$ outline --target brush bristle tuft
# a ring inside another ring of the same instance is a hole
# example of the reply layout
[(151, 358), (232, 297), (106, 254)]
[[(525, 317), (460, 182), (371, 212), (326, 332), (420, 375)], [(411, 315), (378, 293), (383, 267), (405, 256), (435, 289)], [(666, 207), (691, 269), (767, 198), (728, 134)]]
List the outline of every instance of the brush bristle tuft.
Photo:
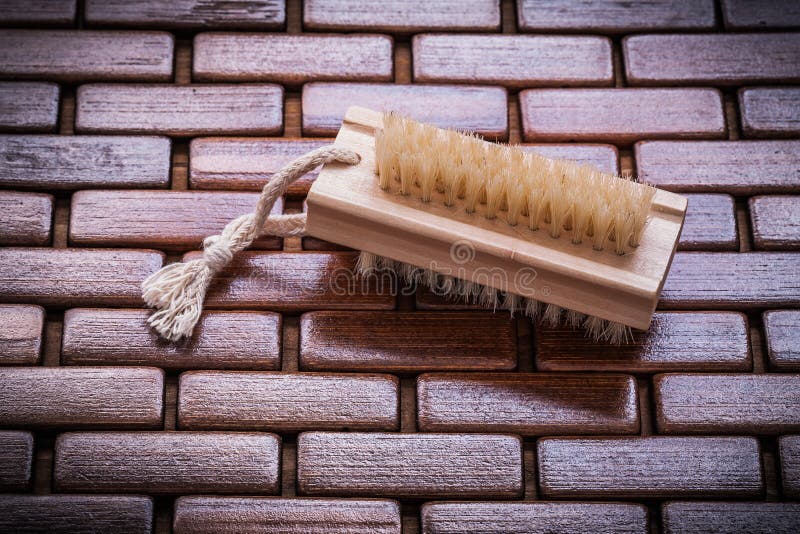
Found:
[(438, 295), (469, 303), (477, 303), (484, 307), (494, 310), (501, 309), (509, 311), (512, 317), (518, 312), (552, 327), (564, 324), (574, 329), (584, 327), (589, 337), (616, 345), (633, 342), (633, 336), (630, 327), (620, 323), (613, 322), (550, 304), (545, 304), (530, 298), (526, 298), (474, 282), (440, 274), (432, 270), (419, 268), (370, 253), (361, 251), (356, 264), (356, 270), (359, 275), (368, 276), (382, 269), (392, 271), (405, 282), (425, 285)]
[(616, 254), (628, 253), (638, 246), (645, 228), (655, 192), (654, 187), (600, 171), (592, 167), (565, 160), (553, 160), (513, 147), (489, 143), (476, 136), (438, 128), (390, 113), (383, 116), (383, 128), (375, 131), (376, 169), (380, 188), (397, 194), (414, 196), (425, 202), (438, 201), (447, 206), (482, 215), (489, 219), (501, 219), (513, 226), (521, 225), (532, 231), (543, 229), (555, 239), (567, 234), (574, 244), (588, 242), (595, 250), (603, 250), (611, 243)]

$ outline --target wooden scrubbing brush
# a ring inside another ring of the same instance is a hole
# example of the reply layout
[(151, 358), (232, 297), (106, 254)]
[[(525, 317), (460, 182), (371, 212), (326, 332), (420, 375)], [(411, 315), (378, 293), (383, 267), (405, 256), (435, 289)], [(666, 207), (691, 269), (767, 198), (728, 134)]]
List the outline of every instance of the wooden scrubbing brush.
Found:
[[(273, 177), (265, 187), (256, 213), (238, 218), (218, 236), (207, 239), (203, 259), (168, 266), (143, 283), (145, 302), (159, 308), (149, 321), (165, 338), (176, 339), (188, 335), (198, 318), (210, 277), (262, 233), (294, 235), (302, 233), (362, 251), (357, 265), (364, 277), (380, 269), (390, 269), (410, 282), (427, 285), (436, 292), (497, 309), (517, 310), (555, 325), (562, 322), (585, 329), (594, 337), (616, 343), (629, 338), (630, 327), (647, 330), (679, 239), (688, 201), (683, 197), (569, 161), (552, 160), (512, 147), (490, 143), (471, 135), (440, 129), (391, 114), (355, 107), (349, 108), (333, 148), (321, 149)], [(268, 218), (264, 209), (295, 179), (321, 161), (326, 163), (307, 196), (307, 221), (300, 215)]]

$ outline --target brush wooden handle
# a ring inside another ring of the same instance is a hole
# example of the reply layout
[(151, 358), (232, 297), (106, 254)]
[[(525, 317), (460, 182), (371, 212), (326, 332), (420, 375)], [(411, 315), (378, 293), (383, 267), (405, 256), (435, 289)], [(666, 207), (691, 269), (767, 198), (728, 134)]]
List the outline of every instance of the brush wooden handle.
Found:
[(324, 166), (307, 197), (308, 218), (306, 232), (315, 237), (488, 286), (641, 329), (648, 328), (679, 239), (688, 202), (684, 197), (661, 190), (657, 191), (639, 247), (634, 252), (620, 256), (606, 251), (596, 251), (585, 244), (575, 245), (567, 239), (554, 239), (545, 231), (512, 226), (499, 219), (492, 220), (433, 202), (425, 203), (414, 197), (397, 195), (380, 189), (375, 172), (374, 131), (382, 126), (382, 113), (358, 107), (350, 107), (335, 142), (338, 146), (356, 151), (362, 158), (358, 165), (349, 166), (333, 163)]

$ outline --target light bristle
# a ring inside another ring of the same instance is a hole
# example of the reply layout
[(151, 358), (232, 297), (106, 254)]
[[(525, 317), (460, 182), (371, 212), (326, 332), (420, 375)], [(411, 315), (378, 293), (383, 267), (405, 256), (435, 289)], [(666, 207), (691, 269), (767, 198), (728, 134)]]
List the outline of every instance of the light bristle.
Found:
[(383, 128), (377, 130), (375, 135), (376, 169), (380, 188), (399, 194), (415, 196), (425, 202), (438, 200), (447, 206), (456, 206), (469, 213), (482, 212), (488, 219), (501, 218), (512, 226), (521, 225), (535, 231), (541, 228), (554, 238), (563, 237), (566, 233), (574, 244), (587, 242), (597, 250), (606, 249), (611, 242), (617, 254), (628, 253), (640, 244), (655, 193), (651, 186), (600, 171), (592, 167), (565, 160), (553, 160), (512, 147), (489, 143), (473, 135), (440, 129), (390, 113), (384, 115)]
[(517, 310), (533, 320), (539, 319), (550, 327), (564, 324), (572, 328), (583, 327), (589, 336), (598, 341), (602, 341), (617, 345), (633, 341), (632, 329), (624, 324), (613, 322), (550, 304), (544, 304), (534, 299), (524, 298), (514, 294), (501, 292), (493, 288), (470, 281), (437, 273), (429, 269), (423, 269), (366, 252), (361, 251), (356, 264), (356, 271), (363, 276), (371, 275), (378, 270), (390, 270), (406, 282), (423, 284), (432, 289), (438, 295), (465, 301), (467, 303), (478, 303), (487, 308), (508, 310), (513, 315)]

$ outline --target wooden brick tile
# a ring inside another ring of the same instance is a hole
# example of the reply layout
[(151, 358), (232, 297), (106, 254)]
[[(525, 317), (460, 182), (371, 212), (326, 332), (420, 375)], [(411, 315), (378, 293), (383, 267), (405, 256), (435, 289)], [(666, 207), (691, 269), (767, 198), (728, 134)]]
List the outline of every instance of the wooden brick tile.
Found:
[(0, 186), (14, 188), (58, 190), (99, 187), (108, 188), (167, 188), (170, 180), (170, 163), (171, 141), (166, 137), (129, 136), (2, 135), (0, 139)]
[(73, 24), (75, 19), (77, 0), (0, 0), (0, 22), (3, 26), (32, 25), (39, 27), (52, 25), (61, 26)]
[(641, 179), (658, 187), (679, 192), (722, 192), (743, 196), (759, 193), (771, 193), (800, 191), (800, 174), (795, 170), (800, 163), (800, 141), (708, 141), (692, 142), (670, 141), (649, 141), (635, 144), (634, 149), (637, 168)]
[(479, 313), (418, 312), (413, 313), (395, 312), (376, 313), (372, 312), (314, 312), (303, 314), (300, 323), (300, 367), (305, 370), (324, 371), (344, 370), (357, 371), (417, 372), (428, 370), (511, 370), (516, 367), (517, 359), (516, 329), (513, 321), (505, 314)]
[(679, 244), (679, 250), (713, 250), (717, 251), (730, 250), (738, 251), (739, 248), (734, 199), (729, 195), (721, 194), (690, 194), (686, 196), (688, 200), (688, 207), (686, 217)]
[(46, 306), (89, 306), (93, 305), (134, 306), (141, 305), (141, 281), (162, 267), (164, 256), (159, 252), (142, 250), (56, 249), (34, 248), (0, 248), (0, 301), (40, 304)]
[[(486, 308), (478, 303), (468, 303), (458, 298), (447, 295), (443, 295), (433, 292), (429, 287), (418, 287), (415, 293), (415, 305), (417, 309), (424, 310), (476, 311), (486, 311)], [(508, 312), (500, 312), (499, 315), (504, 315)]]
[(469, 497), (502, 498), (520, 497), (522, 490), (522, 445), (519, 437), (491, 434), (446, 434), (348, 433), (310, 432), (298, 436), (298, 492), (309, 495), (363, 495), (420, 498)]
[(0, 305), (0, 365), (33, 365), (39, 362), (42, 345), (42, 335), (45, 317), (44, 309), (38, 306), (22, 305)]
[(302, 126), (304, 135), (321, 136), (334, 136), (338, 131), (346, 111), (352, 104), (382, 111), (397, 111), (418, 120), (442, 127), (474, 131), (492, 139), (506, 139), (508, 135), (507, 95), (505, 89), (497, 87), (410, 85), (338, 83), (315, 82), (304, 86), (302, 97)]
[(663, 504), (661, 511), (664, 534), (697, 534), (710, 532), (727, 533), (753, 532), (788, 533), (794, 532), (800, 521), (800, 503), (748, 502), (687, 502), (671, 502)]
[(175, 343), (163, 341), (146, 323), (151, 311), (128, 309), (72, 309), (65, 312), (62, 343), (62, 363), (66, 365), (142, 365), (173, 369), (257, 369), (272, 370), (280, 368), (281, 342), (281, 315), (269, 312), (207, 312), (203, 314), (190, 339)]
[(739, 309), (790, 306), (800, 305), (800, 254), (791, 252), (716, 253), (689, 252), (676, 254), (662, 292), (660, 304), (663, 308), (684, 309), (732, 308)]
[(315, 30), (353, 31), (358, 30), (380, 31), (406, 34), (429, 30), (456, 31), (494, 31), (500, 29), (500, 2), (496, 0), (441, 0), (421, 3), (410, 0), (369, 0), (362, 2), (356, 7), (348, 0), (305, 0), (303, 8), (303, 24), (305, 28)]
[(220, 2), (213, 0), (173, 0), (166, 2), (159, 0), (140, 0), (134, 3), (123, 0), (85, 0), (85, 21), (91, 25), (183, 29), (223, 29), (274, 30), (280, 29), (284, 26), (286, 18), (285, 0), (250, 0), (246, 3), (234, 2)]
[(51, 238), (51, 232), (53, 209), (53, 197), (47, 194), (33, 193), (25, 193), (10, 191), (0, 191), (0, 245), (47, 245)]
[(290, 432), (309, 430), (397, 430), (399, 426), (399, 380), (391, 375), (245, 372), (215, 371), (194, 371), (181, 374), (178, 407), (178, 423), (181, 429), (202, 430), (245, 429)]
[(434, 34), (415, 35), (412, 41), (413, 75), (415, 82), (481, 83), (502, 85), (514, 88), (537, 86), (608, 86), (613, 84), (612, 46), (610, 39), (593, 36), (546, 36), (465, 34), (461, 35)]
[(274, 434), (249, 432), (212, 433), (192, 432), (75, 432), (58, 435), (55, 446), (54, 475), (53, 481), (55, 490), (61, 492), (145, 492), (149, 494), (236, 493), (273, 494), (279, 490), (280, 439)]
[(422, 532), (426, 534), (457, 534), (467, 532), (540, 533), (599, 532), (619, 532), (644, 534), (647, 530), (647, 508), (638, 504), (568, 502), (436, 502), (424, 504), (421, 509)]
[(0, 107), (3, 111), (0, 115), (0, 131), (9, 132), (41, 132), (45, 133), (55, 131), (58, 120), (60, 88), (56, 85), (51, 83), (27, 82), (0, 82)]
[(186, 86), (164, 85), (133, 85), (92, 84), (78, 87), (75, 126), (79, 133), (110, 133), (163, 134), (177, 136), (218, 135), (268, 135), (281, 133), (283, 125), (283, 89), (279, 86), (267, 84), (253, 85), (196, 85)]
[(672, 137), (684, 139), (724, 137), (726, 132), (721, 95), (717, 90), (701, 88), (693, 89), (531, 89), (520, 92), (520, 104), (524, 137), (528, 141), (600, 141), (625, 144), (644, 139)]
[(567, 159), (594, 166), (605, 172), (620, 173), (618, 149), (613, 145), (593, 144), (523, 144), (518, 146), (523, 150), (534, 152), (544, 157), (558, 159)]
[(800, 196), (762, 196), (749, 198), (749, 207), (752, 226), (754, 248), (766, 250), (800, 250)]
[[(218, 189), (260, 191), (274, 173), (293, 160), (314, 149), (330, 144), (333, 140), (292, 138), (285, 139), (211, 138), (192, 139), (190, 146), (190, 158), (189, 181), (191, 189)], [(305, 196), (317, 175), (316, 170), (309, 173), (292, 184), (287, 191), (287, 196), (296, 198)]]
[(620, 0), (603, 0), (587, 3), (580, 0), (517, 0), (518, 27), (522, 31), (545, 32), (574, 32), (624, 33), (637, 31), (658, 30), (692, 30), (713, 28), (715, 24), (715, 9), (713, 0), (658, 0), (641, 3), (633, 3)]
[(757, 88), (743, 89), (739, 91), (739, 104), (741, 115), (741, 125), (744, 135), (748, 137), (796, 137), (800, 132), (800, 88), (790, 87), (777, 87), (775, 88)]
[[(0, 431), (0, 491), (23, 491), (28, 489), (31, 483), (34, 446), (33, 436), (30, 432), (14, 431)], [(0, 498), (0, 504), (5, 499)]]
[(713, 85), (739, 85), (766, 82), (786, 83), (800, 80), (800, 62), (795, 60), (800, 54), (800, 33), (724, 34), (704, 34), (638, 35), (624, 38), (622, 44), (627, 82), (632, 85), (683, 85), (690, 84)]
[(34, 428), (160, 428), (162, 424), (164, 377), (163, 370), (149, 368), (99, 367), (93, 368), (45, 367), (0, 368), (0, 423), (4, 426)]
[(564, 373), (464, 374), (424, 374), (417, 378), (417, 414), (418, 426), (421, 431), (468, 432), (507, 432), (528, 436), (566, 434), (630, 434), (639, 432), (638, 391), (634, 377), (623, 375), (599, 375)]
[(673, 434), (703, 433), (774, 434), (800, 431), (800, 375), (775, 374), (751, 375), (739, 374), (725, 375), (721, 374), (661, 375), (654, 378), (654, 391), (656, 410), (656, 421), (660, 433)]
[(81, 495), (4, 495), (0, 500), (0, 531), (9, 532), (104, 532), (131, 533), (148, 533), (152, 531), (154, 508), (152, 498), (143, 496)]
[[(354, 274), (357, 253), (273, 253), (246, 252), (238, 254), (227, 268), (215, 276), (208, 293), (206, 304), (210, 307), (244, 309), (264, 309), (288, 312), (300, 312), (312, 309), (347, 310), (365, 309), (370, 310), (393, 309), (395, 304), (394, 289), (389, 281), (357, 278)], [(188, 260), (197, 257), (200, 253), (192, 252), (183, 257)]]
[(780, 460), (782, 473), (782, 484), (784, 495), (790, 498), (796, 498), (800, 497), (800, 435), (794, 435), (792, 436), (784, 436), (779, 439)]
[(330, 80), (384, 82), (393, 80), (393, 42), (391, 37), (380, 35), (320, 35), (306, 34), (302, 35), (226, 33), (205, 33), (195, 36), (193, 50), (192, 72), (193, 80), (215, 82), (227, 81), (238, 82), (273, 82), (291, 86), (299, 86), (306, 82)]
[(769, 363), (772, 368), (780, 370), (800, 370), (800, 310), (771, 310), (763, 313), (763, 321), (767, 344)]
[(544, 498), (561, 497), (644, 498), (687, 497), (759, 497), (765, 489), (757, 439), (749, 437), (632, 437), (628, 438), (588, 439), (548, 438), (538, 441), (538, 461), (540, 489)]
[(610, 371), (643, 373), (669, 371), (746, 371), (752, 368), (747, 320), (743, 314), (731, 312), (655, 312), (649, 332), (635, 332), (633, 343), (617, 346), (593, 341), (581, 332), (566, 328), (552, 328), (540, 326), (535, 329), (535, 349), (537, 369), (557, 371)]
[(800, 26), (800, 5), (782, 0), (721, 0), (722, 17), (726, 28), (739, 29), (787, 28)]
[(168, 81), (172, 79), (174, 39), (171, 34), (160, 32), (125, 32), (58, 30), (0, 30), (0, 75), (7, 78), (49, 80), (70, 83), (92, 81), (140, 81), (147, 82)]
[(281, 498), (277, 497), (233, 497), (189, 496), (176, 499), (173, 531), (177, 534), (212, 534), (228, 529), (238, 532), (268, 532), (277, 531), (287, 534), (347, 534), (355, 532), (368, 532), (376, 534), (401, 534), (400, 504), (392, 500), (369, 499)]
[[(72, 196), (70, 215), (69, 238), (72, 244), (80, 246), (114, 246), (151, 247), (168, 250), (184, 250), (200, 248), (204, 239), (209, 236), (219, 234), (228, 223), (242, 215), (253, 212), (260, 195), (255, 193), (232, 192), (149, 191), (80, 191)], [(282, 248), (283, 238), (266, 236), (257, 240), (251, 248), (277, 250)], [(277, 200), (271, 214), (283, 214), (282, 199)]]

